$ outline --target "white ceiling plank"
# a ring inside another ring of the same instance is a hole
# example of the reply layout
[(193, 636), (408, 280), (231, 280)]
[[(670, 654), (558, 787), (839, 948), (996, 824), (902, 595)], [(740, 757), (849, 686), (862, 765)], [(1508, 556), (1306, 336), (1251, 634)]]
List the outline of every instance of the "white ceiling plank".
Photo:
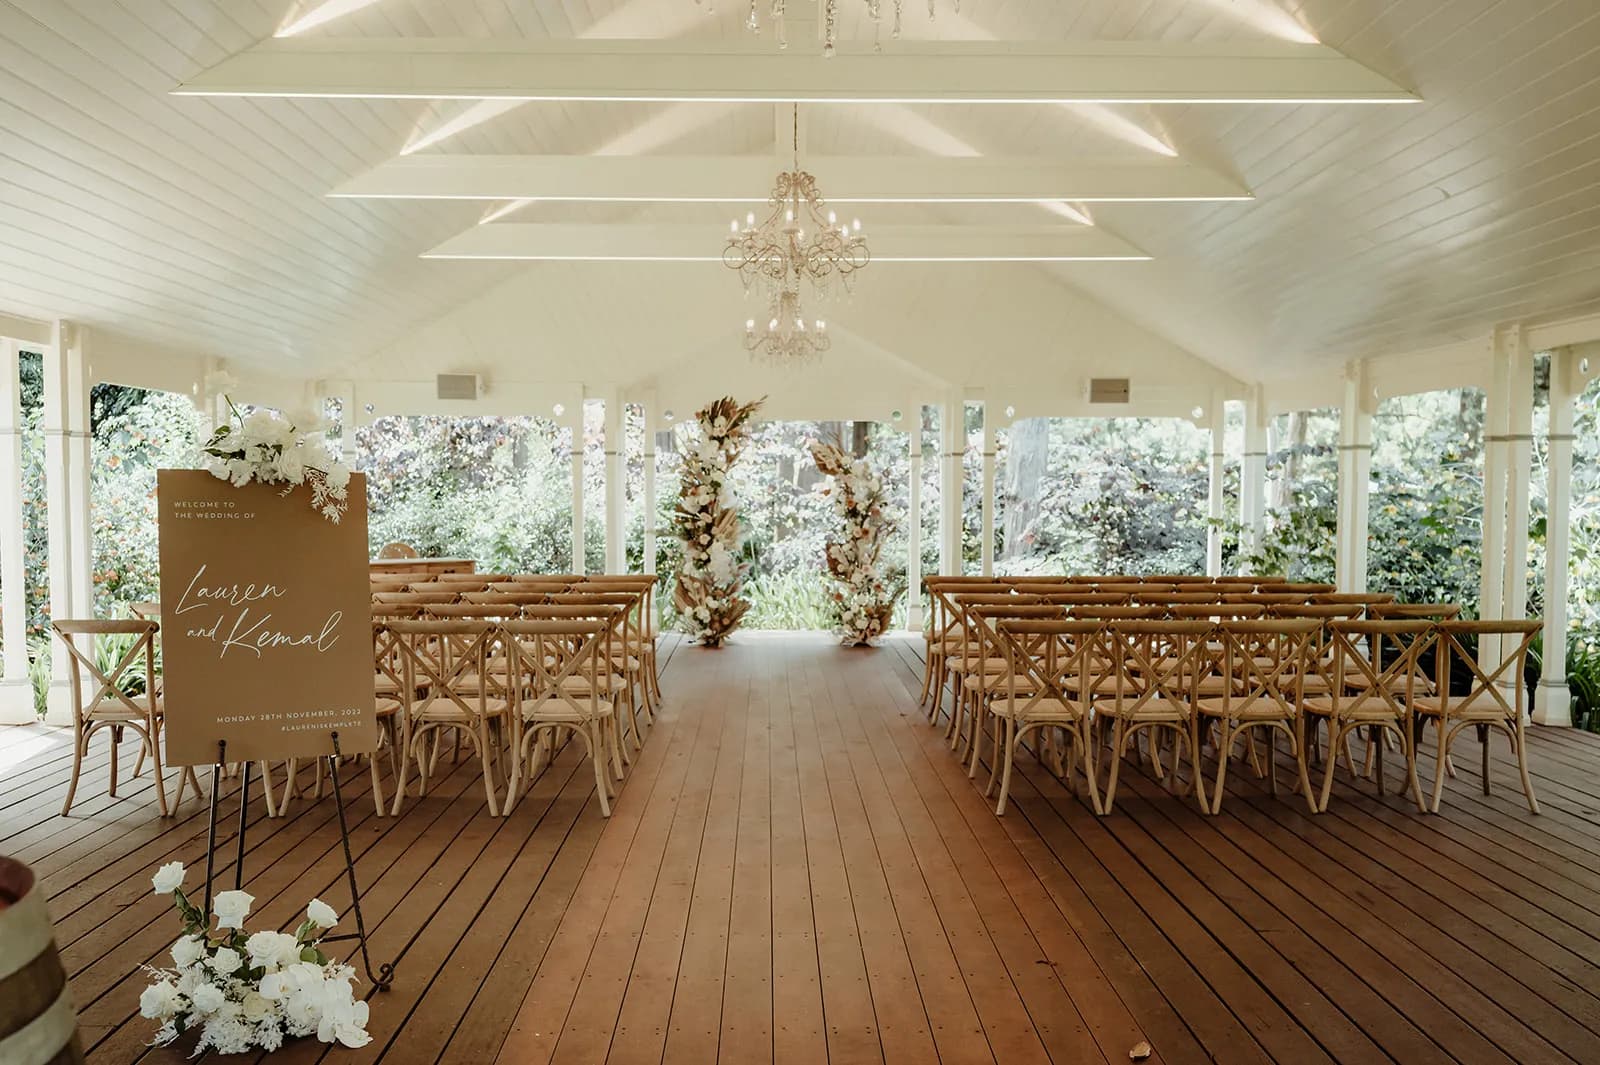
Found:
[(914, 103), (1087, 101), (1109, 103), (1264, 102), (1416, 102), (1416, 95), (1326, 46), (1281, 41), (1213, 43), (1171, 42), (901, 42), (880, 54), (844, 45), (833, 59), (796, 50), (778, 54), (748, 41), (713, 44), (677, 41), (310, 38), (269, 39), (198, 74), (173, 91), (188, 95), (500, 98), (539, 100), (865, 101)]
[[(476, 226), (423, 254), (428, 259), (510, 259), (564, 261), (603, 261), (722, 262), (720, 234), (704, 225), (677, 225), (502, 223)], [(1142, 251), (1100, 228), (1078, 226), (1012, 227), (927, 226), (880, 227), (866, 234), (873, 262), (920, 261), (975, 262), (1036, 261), (1135, 261), (1149, 258)]]
[[(530, 155), (499, 156), (420, 154), (394, 159), (333, 190), (333, 197), (376, 198), (657, 202), (766, 202), (775, 164), (769, 158), (737, 156), (576, 156)], [(1059, 200), (1087, 202), (1245, 200), (1251, 195), (1238, 183), (1213, 172), (1162, 156), (1130, 161), (1088, 162), (1031, 158), (955, 157), (922, 158), (909, 166), (903, 157), (809, 156), (802, 160), (832, 203), (931, 202), (1028, 202)]]

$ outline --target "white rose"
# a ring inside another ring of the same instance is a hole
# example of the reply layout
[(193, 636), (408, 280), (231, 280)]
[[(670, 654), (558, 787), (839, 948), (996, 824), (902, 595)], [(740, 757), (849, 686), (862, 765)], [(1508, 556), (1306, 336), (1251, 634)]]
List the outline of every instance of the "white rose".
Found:
[(217, 949), (210, 959), (209, 964), (212, 969), (221, 975), (229, 975), (240, 969), (244, 964), (243, 959), (237, 951), (225, 946)]
[(253, 1023), (258, 1022), (270, 1015), (273, 1010), (272, 1000), (255, 991), (249, 991), (245, 995), (241, 1005), (243, 1018)]
[(196, 1011), (203, 1015), (213, 1014), (223, 1007), (226, 1002), (226, 997), (223, 991), (213, 984), (209, 983), (202, 983), (195, 987), (190, 996), (191, 1000)]
[(166, 864), (159, 868), (152, 878), (152, 884), (155, 893), (164, 895), (172, 893), (182, 885), (185, 875), (183, 863), (174, 861)]
[(246, 942), (246, 950), (252, 967), (270, 970), (291, 965), (298, 961), (301, 947), (294, 935), (273, 931), (261, 931), (250, 936)]
[(241, 929), (255, 898), (248, 893), (240, 890), (231, 890), (219, 893), (214, 899), (213, 910), (216, 915), (219, 929)]
[(308, 905), (307, 910), (307, 917), (313, 924), (322, 929), (334, 928), (338, 921), (338, 913), (319, 899), (312, 899)]
[(330, 487), (337, 490), (341, 490), (347, 487), (351, 478), (351, 471), (342, 464), (335, 464), (327, 471), (326, 480)]
[(164, 980), (146, 987), (140, 997), (140, 1015), (149, 1019), (166, 1019), (176, 1013), (178, 1008), (179, 991), (173, 983)]
[(264, 975), (261, 979), (259, 985), (259, 994), (266, 999), (274, 1001), (282, 999), (291, 989), (290, 978), (286, 972), (272, 972)]
[(203, 941), (199, 938), (194, 936), (183, 936), (173, 945), (171, 953), (176, 966), (181, 969), (185, 969), (199, 961), (204, 954), (205, 948)]

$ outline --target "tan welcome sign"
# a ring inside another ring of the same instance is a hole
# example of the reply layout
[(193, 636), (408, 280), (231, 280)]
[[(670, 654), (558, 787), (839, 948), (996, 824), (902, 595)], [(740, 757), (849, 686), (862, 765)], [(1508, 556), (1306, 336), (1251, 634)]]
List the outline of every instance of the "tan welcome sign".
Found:
[(228, 761), (331, 755), (330, 733), (336, 730), (344, 753), (372, 751), (377, 745), (370, 617), (365, 480), (353, 473), (349, 486), (349, 509), (336, 524), (309, 505), (310, 489), (254, 484), (238, 487), (197, 469), (158, 471), (161, 643), (167, 762), (171, 764), (207, 765), (216, 761), (218, 740), (225, 740)]

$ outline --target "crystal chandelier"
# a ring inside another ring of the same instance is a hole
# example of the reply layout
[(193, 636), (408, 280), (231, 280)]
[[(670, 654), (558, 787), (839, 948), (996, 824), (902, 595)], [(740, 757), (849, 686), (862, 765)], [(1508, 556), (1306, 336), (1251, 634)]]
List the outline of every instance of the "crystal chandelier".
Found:
[[(759, 34), (762, 24), (759, 8), (763, 2), (769, 6), (769, 17), (775, 28), (779, 47), (787, 49), (788, 43), (785, 19), (787, 0), (749, 0), (749, 11), (744, 23), (746, 30)], [(818, 0), (822, 8), (823, 26), (823, 56), (830, 58), (834, 55), (835, 49), (839, 0)], [(864, 0), (868, 18), (875, 24), (875, 34), (881, 35), (883, 12), (883, 0)], [(901, 35), (904, 0), (891, 0), (893, 17), (891, 36), (897, 40)], [(926, 0), (929, 21), (935, 19), (937, 12), (937, 0)], [(954, 0), (954, 11), (960, 13), (960, 0)], [(875, 48), (882, 47), (875, 38)], [(702, 4), (706, 0), (695, 0)]]
[(735, 218), (723, 255), (724, 264), (739, 273), (747, 291), (758, 283), (773, 303), (792, 289), (797, 295), (803, 281), (819, 294), (825, 294), (836, 276), (848, 290), (854, 273), (868, 264), (870, 257), (859, 219), (843, 224), (820, 196), (814, 176), (798, 167), (798, 106), (794, 111), (794, 169), (779, 174), (769, 201), (769, 214), (758, 220), (755, 212), (748, 213), (743, 223)]
[(832, 346), (825, 321), (818, 319), (808, 322), (800, 304), (798, 291), (787, 289), (778, 293), (771, 302), (769, 318), (761, 329), (754, 318), (746, 321), (745, 346), (752, 355), (775, 365), (802, 365), (816, 360)]

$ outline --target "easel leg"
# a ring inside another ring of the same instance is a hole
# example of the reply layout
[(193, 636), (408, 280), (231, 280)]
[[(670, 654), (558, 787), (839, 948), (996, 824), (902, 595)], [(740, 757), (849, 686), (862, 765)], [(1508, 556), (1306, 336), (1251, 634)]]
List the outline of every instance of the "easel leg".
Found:
[(209, 921), (212, 907), (212, 887), (216, 838), (217, 814), (221, 779), (224, 768), (226, 744), (225, 740), (219, 740), (217, 758), (213, 767), (212, 786), (209, 806), (204, 904), (203, 911)]
[[(332, 782), (336, 808), (341, 832), (341, 838), (357, 931), (354, 936), (359, 942), (362, 964), (368, 979), (379, 991), (387, 991), (393, 982), (394, 963), (383, 963), (374, 976), (367, 948), (367, 937), (360, 905), (360, 895), (355, 873), (338, 773), (338, 760), (341, 756), (337, 731), (330, 734), (334, 753), (328, 757), (329, 772)], [(350, 936), (327, 937), (327, 939), (346, 939)]]

